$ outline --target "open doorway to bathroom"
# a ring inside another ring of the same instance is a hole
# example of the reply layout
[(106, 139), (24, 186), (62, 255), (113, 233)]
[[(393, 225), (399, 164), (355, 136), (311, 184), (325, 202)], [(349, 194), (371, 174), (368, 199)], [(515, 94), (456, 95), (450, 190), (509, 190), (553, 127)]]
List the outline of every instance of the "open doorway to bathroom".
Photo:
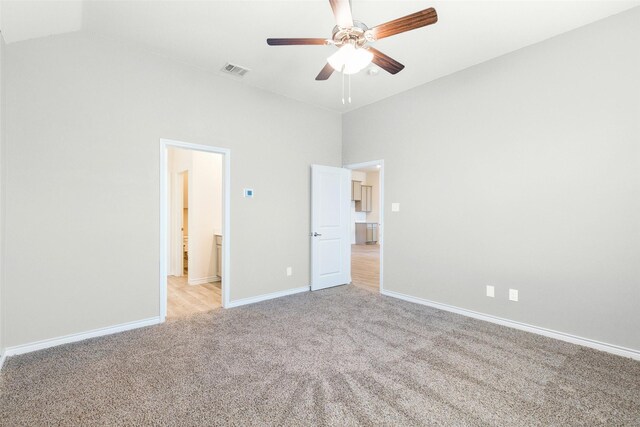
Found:
[[(180, 263), (181, 258), (183, 264), (176, 269), (177, 272), (182, 271), (182, 276), (188, 276), (188, 241), (189, 197), (189, 169), (177, 173), (174, 191), (170, 194), (174, 196), (170, 202), (170, 205), (176, 208), (175, 214), (179, 216), (182, 212), (181, 217), (176, 218), (180, 222), (179, 227), (180, 229), (178, 233), (182, 238), (182, 257), (178, 253), (176, 262)], [(170, 164), (174, 164), (176, 155), (175, 149), (169, 149), (169, 160)], [(182, 199), (182, 205), (179, 204)]]
[(161, 256), (161, 317), (167, 320), (174, 320), (189, 316), (194, 313), (210, 311), (224, 306), (228, 282), (225, 265), (228, 260), (226, 236), (228, 232), (228, 210), (224, 207), (228, 202), (226, 181), (228, 177), (228, 154), (224, 150), (172, 141), (162, 140), (161, 147), (164, 175), (161, 205), (161, 241), (164, 252)]
[(368, 291), (378, 292), (382, 291), (382, 267), (381, 263), (382, 255), (382, 234), (383, 214), (382, 210), (383, 188), (383, 161), (376, 161), (345, 166), (352, 170), (351, 201), (351, 270), (352, 284)]

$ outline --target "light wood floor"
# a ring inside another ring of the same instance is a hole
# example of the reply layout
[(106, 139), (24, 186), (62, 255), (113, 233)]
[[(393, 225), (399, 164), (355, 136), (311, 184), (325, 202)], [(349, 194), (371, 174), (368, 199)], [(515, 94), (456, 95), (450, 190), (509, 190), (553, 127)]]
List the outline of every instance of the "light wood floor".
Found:
[(168, 297), (167, 306), (167, 320), (174, 320), (194, 313), (207, 311), (221, 307), (221, 282), (217, 282), (200, 285), (189, 285), (187, 282), (187, 276), (168, 276), (167, 287), (167, 293)]
[(379, 245), (352, 245), (352, 283), (357, 286), (375, 292), (379, 292), (380, 274), (380, 249)]

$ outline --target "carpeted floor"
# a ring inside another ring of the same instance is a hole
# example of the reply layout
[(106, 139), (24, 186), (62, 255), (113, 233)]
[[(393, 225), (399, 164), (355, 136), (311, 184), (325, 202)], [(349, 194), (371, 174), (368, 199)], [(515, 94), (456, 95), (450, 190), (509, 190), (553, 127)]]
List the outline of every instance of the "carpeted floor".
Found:
[(196, 314), (190, 318), (10, 358), (0, 374), (0, 426), (81, 425), (405, 425), (503, 426), (640, 425), (640, 362), (374, 294), (350, 285), (312, 293), (305, 293), (240, 308)]

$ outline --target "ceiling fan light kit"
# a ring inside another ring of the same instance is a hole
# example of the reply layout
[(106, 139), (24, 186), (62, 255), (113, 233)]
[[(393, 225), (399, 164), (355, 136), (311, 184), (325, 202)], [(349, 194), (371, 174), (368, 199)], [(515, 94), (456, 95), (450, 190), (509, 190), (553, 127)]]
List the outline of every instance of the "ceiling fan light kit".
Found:
[(373, 54), (366, 49), (354, 47), (351, 43), (343, 45), (339, 50), (329, 57), (327, 58), (327, 62), (332, 66), (334, 70), (348, 75), (357, 73), (368, 66), (371, 62), (373, 58)]
[(313, 38), (268, 38), (267, 43), (271, 46), (298, 45), (334, 45), (340, 49), (327, 58), (327, 63), (315, 79), (320, 81), (329, 79), (334, 70), (349, 75), (357, 73), (372, 63), (392, 74), (396, 74), (404, 68), (402, 64), (369, 45), (376, 41), (394, 35), (433, 24), (438, 20), (436, 11), (432, 8), (425, 9), (371, 28), (361, 22), (352, 20), (350, 0), (329, 0), (337, 23), (333, 30), (331, 39)]

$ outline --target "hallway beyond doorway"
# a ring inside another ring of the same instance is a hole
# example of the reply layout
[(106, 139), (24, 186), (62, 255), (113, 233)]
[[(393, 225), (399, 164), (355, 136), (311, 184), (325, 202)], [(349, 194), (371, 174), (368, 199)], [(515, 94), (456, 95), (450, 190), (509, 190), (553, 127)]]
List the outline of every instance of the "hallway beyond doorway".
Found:
[(376, 244), (374, 245), (359, 245), (353, 244), (352, 249), (351, 262), (352, 284), (367, 290), (378, 293), (380, 289), (380, 246)]
[(166, 320), (173, 320), (187, 316), (194, 313), (208, 311), (222, 307), (221, 300), (221, 281), (199, 285), (188, 285), (186, 276), (168, 276), (167, 280), (168, 302)]

